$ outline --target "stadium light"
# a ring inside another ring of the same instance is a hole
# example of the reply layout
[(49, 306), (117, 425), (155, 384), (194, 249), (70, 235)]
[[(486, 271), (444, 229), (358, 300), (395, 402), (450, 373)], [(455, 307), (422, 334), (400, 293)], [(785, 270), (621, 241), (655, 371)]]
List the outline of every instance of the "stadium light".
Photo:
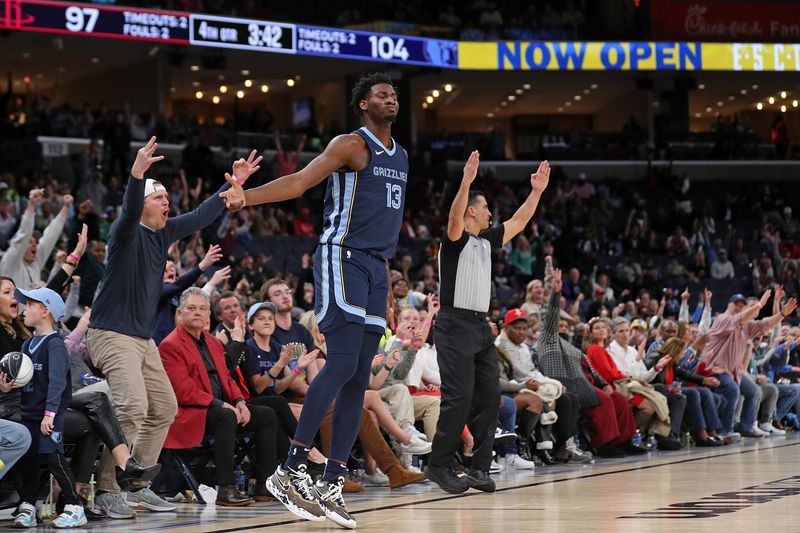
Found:
[(250, 75), (250, 71), (246, 69), (242, 70), (241, 71), (241, 75), (244, 76), (248, 76)]
[(770, 104), (774, 104), (775, 102), (775, 98), (771, 96), (768, 99), (768, 103)]
[(248, 88), (252, 87), (253, 81), (249, 79), (246, 79), (244, 82), (244, 86)]
[(782, 99), (786, 99), (787, 95), (787, 92), (785, 91), (781, 91), (780, 95)]
[(742, 89), (741, 91), (740, 89), (740, 94), (742, 95), (746, 95), (748, 92), (748, 90), (746, 89)]
[(264, 84), (262, 85), (261, 86), (261, 91), (262, 93), (266, 93), (270, 90), (269, 89), (268, 85)]
[(196, 65), (191, 65), (190, 68), (191, 71), (196, 72), (200, 70), (200, 66)]
[(487, 118), (493, 118), (494, 116), (495, 115), (491, 112), (490, 112), (488, 113), (487, 114)]
[(782, 110), (780, 111), (785, 113), (787, 110), (787, 109), (786, 105), (782, 105), (780, 109)]
[(590, 87), (592, 90), (596, 90), (598, 87), (598, 85), (596, 84), (591, 84)]
[(759, 87), (759, 85), (757, 84), (753, 84), (752, 86), (752, 90), (757, 90)]
[(424, 101), (422, 105), (423, 109), (427, 109), (428, 108), (428, 104), (429, 103), (425, 102)]
[(580, 101), (582, 99), (581, 95), (576, 95), (573, 97), (575, 101)]
[(195, 97), (198, 99), (202, 99), (203, 97), (203, 93), (202, 91), (198, 91), (195, 93)]
[(448, 83), (449, 84), (445, 84), (444, 88), (445, 92), (450, 92), (453, 90), (453, 86), (452, 85)]
[(240, 90), (236, 93), (237, 98), (241, 99), (244, 98), (245, 94), (244, 91)]
[(437, 98), (440, 96), (440, 92), (438, 89), (434, 89), (432, 92), (432, 96), (435, 98)]
[(517, 95), (521, 95), (523, 92), (523, 90), (521, 89), (516, 89), (515, 92)]
[(213, 95), (212, 101), (214, 104), (218, 104), (220, 103), (220, 99), (219, 96), (215, 95), (214, 97)]
[(296, 84), (295, 83), (294, 79), (290, 79), (292, 78), (288, 79), (287, 80), (286, 82), (287, 86), (292, 87)]
[(508, 95), (507, 99), (510, 101), (514, 101), (516, 100), (516, 96), (514, 95)]
[(224, 94), (226, 93), (228, 89), (226, 85), (221, 85), (219, 88), (219, 92)]
[(756, 106), (756, 107), (758, 110), (762, 110), (763, 108), (763, 104), (760, 102), (758, 102)]
[(797, 108), (798, 106), (798, 100), (793, 100), (792, 105), (792, 107)]
[(523, 89), (528, 90), (532, 89), (531, 88), (531, 84), (527, 83), (523, 84)]
[(430, 96), (430, 95), (426, 97), (426, 101), (428, 104), (432, 104), (434, 100), (433, 96)]
[(704, 90), (706, 88), (705, 84), (702, 84), (702, 83), (698, 85), (698, 89), (700, 90)]

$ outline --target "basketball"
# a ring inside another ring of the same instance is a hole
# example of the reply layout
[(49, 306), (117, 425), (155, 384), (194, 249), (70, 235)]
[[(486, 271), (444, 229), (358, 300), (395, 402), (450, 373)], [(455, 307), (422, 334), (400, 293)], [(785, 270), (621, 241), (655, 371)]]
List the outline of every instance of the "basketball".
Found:
[(14, 381), (16, 387), (20, 387), (29, 383), (33, 376), (33, 365), (31, 359), (25, 354), (21, 352), (9, 352), (0, 359), (0, 372), (7, 374), (10, 379)]

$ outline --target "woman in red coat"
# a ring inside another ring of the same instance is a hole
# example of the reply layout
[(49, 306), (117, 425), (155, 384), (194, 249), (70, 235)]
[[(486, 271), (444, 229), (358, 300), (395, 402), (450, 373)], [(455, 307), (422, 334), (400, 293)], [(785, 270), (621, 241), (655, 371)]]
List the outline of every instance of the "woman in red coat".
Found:
[[(609, 338), (610, 327), (607, 319), (599, 318), (594, 318), (589, 321), (589, 329), (588, 346), (586, 352), (587, 357), (592, 366), (606, 382), (613, 385), (616, 381), (628, 380), (629, 376), (620, 371), (613, 359), (606, 349)], [(638, 428), (647, 427), (655, 413), (655, 408), (649, 400), (634, 393), (628, 401), (634, 409), (634, 419)]]

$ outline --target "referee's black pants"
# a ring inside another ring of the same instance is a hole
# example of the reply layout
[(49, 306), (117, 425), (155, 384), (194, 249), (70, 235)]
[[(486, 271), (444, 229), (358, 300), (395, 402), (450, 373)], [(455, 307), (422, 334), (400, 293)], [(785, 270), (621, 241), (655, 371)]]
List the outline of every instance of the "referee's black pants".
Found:
[(500, 401), (498, 362), (490, 329), (483, 313), (447, 307), (443, 307), (436, 318), (434, 337), (441, 378), (441, 399), (440, 414), (429, 460), (432, 466), (447, 467), (452, 465), (455, 454), (460, 447), (463, 428), (466, 424), (473, 436), (475, 444), (472, 467), (488, 472), (492, 457), (492, 451)]

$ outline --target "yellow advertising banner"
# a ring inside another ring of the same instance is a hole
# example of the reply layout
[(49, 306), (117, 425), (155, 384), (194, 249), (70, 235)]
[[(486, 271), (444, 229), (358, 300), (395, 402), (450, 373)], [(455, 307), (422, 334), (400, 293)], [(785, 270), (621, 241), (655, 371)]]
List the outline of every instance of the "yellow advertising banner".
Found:
[(532, 42), (459, 42), (458, 47), (458, 61), (460, 70), (559, 70), (563, 71), (584, 70), (618, 70), (641, 71), (669, 70), (684, 71), (787, 71), (800, 72), (800, 44), (729, 43), (655, 42), (563, 42), (536, 41)]

